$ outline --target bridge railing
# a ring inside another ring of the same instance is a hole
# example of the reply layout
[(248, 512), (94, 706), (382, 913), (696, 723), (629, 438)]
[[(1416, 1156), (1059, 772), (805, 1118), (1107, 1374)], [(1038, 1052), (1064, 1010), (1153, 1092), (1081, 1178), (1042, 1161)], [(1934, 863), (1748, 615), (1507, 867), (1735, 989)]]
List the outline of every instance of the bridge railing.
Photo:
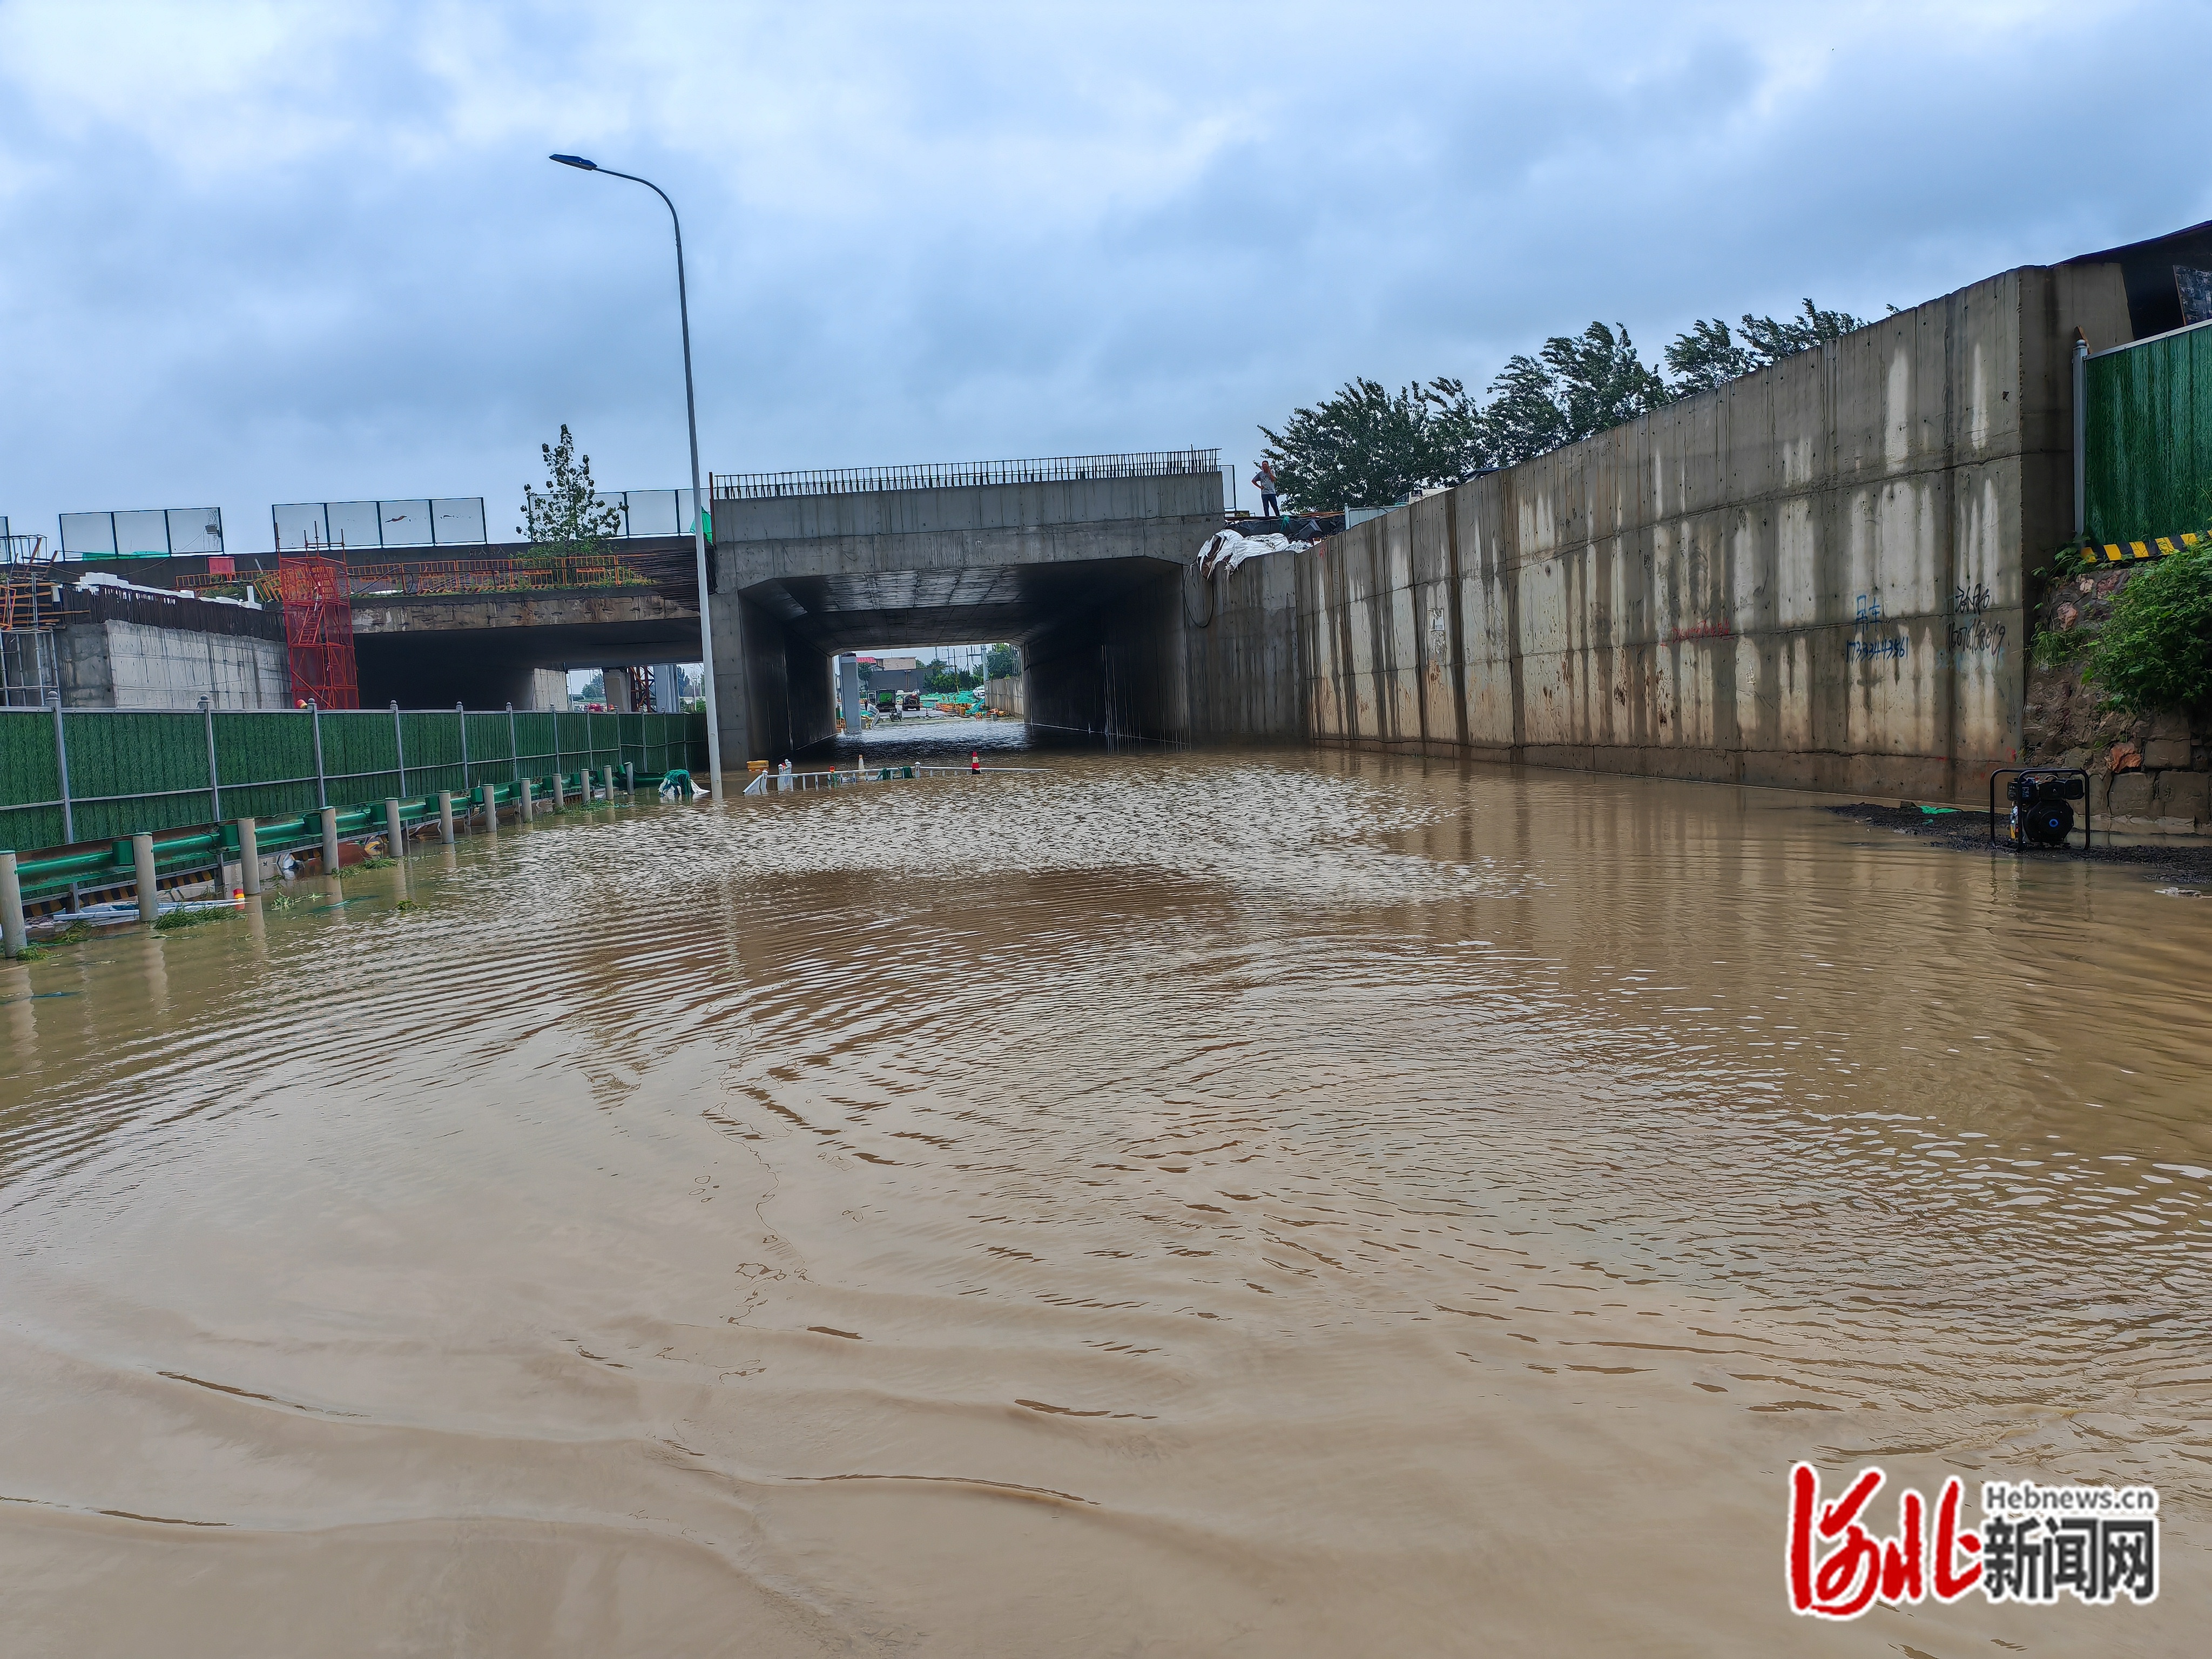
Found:
[(64, 710), (52, 708), (0, 710), (0, 850), (31, 851), (220, 823), (241, 817), (289, 818), (336, 805), (421, 797), (610, 766), (656, 779), (672, 769), (703, 773), (708, 752), (703, 714), (364, 710), (274, 712)]
[(752, 499), (1094, 479), (1118, 479), (1201, 474), (1219, 471), (1218, 448), (1193, 448), (1170, 451), (973, 462), (945, 462), (860, 468), (711, 475), (711, 494), (718, 500)]

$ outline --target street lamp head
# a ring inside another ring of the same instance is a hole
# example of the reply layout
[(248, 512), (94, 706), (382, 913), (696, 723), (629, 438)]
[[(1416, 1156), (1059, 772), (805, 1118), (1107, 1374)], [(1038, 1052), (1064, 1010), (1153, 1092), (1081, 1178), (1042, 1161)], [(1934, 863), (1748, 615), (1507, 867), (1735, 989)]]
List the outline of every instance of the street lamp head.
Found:
[(556, 162), (582, 170), (593, 171), (598, 170), (596, 162), (581, 157), (569, 155), (554, 154), (548, 158)]

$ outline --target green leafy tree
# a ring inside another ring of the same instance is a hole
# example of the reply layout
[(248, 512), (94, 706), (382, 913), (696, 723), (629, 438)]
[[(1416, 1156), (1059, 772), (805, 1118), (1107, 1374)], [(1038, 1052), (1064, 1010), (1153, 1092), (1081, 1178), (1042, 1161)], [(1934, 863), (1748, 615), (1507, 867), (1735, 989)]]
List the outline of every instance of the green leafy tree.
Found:
[(1622, 423), (1670, 401), (1674, 394), (1657, 369), (1641, 362), (1626, 327), (1612, 328), (1595, 320), (1578, 336), (1552, 337), (1533, 358), (1522, 354), (1510, 358), (1492, 386), (1492, 399), (1482, 413), (1486, 446), (1494, 465), (1512, 465)]
[(1444, 376), (1391, 392), (1373, 380), (1356, 379), (1316, 405), (1297, 409), (1280, 431), (1261, 428), (1285, 499), (1302, 509), (1394, 503), (1418, 488), (1456, 483), (1486, 468), (1512, 465), (1623, 423), (1682, 396), (1714, 386), (1868, 324), (1846, 312), (1822, 310), (1807, 298), (1802, 313), (1783, 319), (1745, 314), (1739, 333), (1720, 319), (1701, 319), (1667, 348), (1664, 368), (1642, 362), (1626, 327), (1594, 321), (1578, 335), (1551, 337), (1534, 354), (1516, 354), (1490, 384), (1486, 403), (1469, 393), (1462, 381)]
[(604, 555), (607, 539), (621, 532), (621, 513), (613, 504), (599, 501), (592, 479), (589, 456), (576, 454), (570, 429), (562, 423), (556, 444), (540, 445), (548, 481), (543, 492), (526, 483), (523, 507), (525, 522), (516, 532), (527, 539), (534, 554), (558, 556), (592, 556)]
[(2212, 544), (2175, 552), (2135, 573), (2113, 597), (2111, 617), (2089, 648), (2087, 672), (2120, 708), (2138, 713), (2212, 705)]
[(1018, 654), (1011, 644), (1000, 643), (991, 646), (986, 656), (985, 672), (986, 678), (1004, 678), (1014, 677), (1020, 672)]
[(1665, 356), (1680, 394), (1707, 390), (1784, 357), (1868, 325), (1869, 322), (1845, 312), (1822, 310), (1808, 297), (1802, 301), (1802, 313), (1785, 319), (1743, 314), (1740, 340), (1721, 319), (1701, 319), (1669, 345)]
[(1429, 389), (1409, 385), (1393, 394), (1378, 382), (1362, 378), (1346, 383), (1338, 393), (1312, 407), (1297, 408), (1280, 432), (1263, 427), (1264, 458), (1273, 465), (1285, 503), (1308, 512), (1391, 504), (1404, 498), (1412, 489), (1451, 481), (1460, 476), (1458, 462)]

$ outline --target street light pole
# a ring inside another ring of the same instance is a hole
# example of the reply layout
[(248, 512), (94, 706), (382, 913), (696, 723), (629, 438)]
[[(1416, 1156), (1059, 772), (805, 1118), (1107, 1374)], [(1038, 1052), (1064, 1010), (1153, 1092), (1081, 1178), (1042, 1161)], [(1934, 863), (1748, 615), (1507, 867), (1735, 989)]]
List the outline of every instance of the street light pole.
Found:
[(707, 501), (701, 484), (693, 372), (688, 322), (688, 305), (679, 217), (672, 200), (659, 186), (641, 177), (600, 167), (594, 162), (579, 156), (556, 154), (549, 158), (565, 166), (641, 184), (659, 196), (670, 210), (675, 237), (694, 509), (693, 530), (708, 749), (709, 784), (712, 801), (720, 805), (724, 793), (717, 696), (708, 600), (708, 550), (706, 535)]

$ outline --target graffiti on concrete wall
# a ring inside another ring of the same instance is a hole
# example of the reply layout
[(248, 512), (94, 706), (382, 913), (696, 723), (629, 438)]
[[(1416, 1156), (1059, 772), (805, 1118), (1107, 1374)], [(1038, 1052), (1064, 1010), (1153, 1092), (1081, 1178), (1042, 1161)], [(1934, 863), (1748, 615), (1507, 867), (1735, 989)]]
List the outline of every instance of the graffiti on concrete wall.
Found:
[(1871, 639), (1852, 639), (1846, 641), (1847, 660), (1860, 661), (1883, 659), (1902, 659), (1910, 653), (1910, 643), (1903, 635), (1891, 635)]

